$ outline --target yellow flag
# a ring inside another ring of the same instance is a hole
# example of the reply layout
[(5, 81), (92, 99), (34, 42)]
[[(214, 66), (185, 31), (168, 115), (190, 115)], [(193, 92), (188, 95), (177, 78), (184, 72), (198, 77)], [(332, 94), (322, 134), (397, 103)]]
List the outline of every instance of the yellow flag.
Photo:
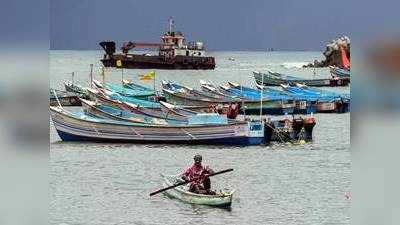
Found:
[(139, 79), (145, 81), (149, 81), (155, 79), (155, 71), (153, 70), (148, 73), (139, 75)]
[(155, 77), (155, 71), (153, 70), (149, 72), (148, 74), (153, 80)]
[(121, 60), (117, 60), (116, 63), (117, 67), (122, 67), (122, 61)]

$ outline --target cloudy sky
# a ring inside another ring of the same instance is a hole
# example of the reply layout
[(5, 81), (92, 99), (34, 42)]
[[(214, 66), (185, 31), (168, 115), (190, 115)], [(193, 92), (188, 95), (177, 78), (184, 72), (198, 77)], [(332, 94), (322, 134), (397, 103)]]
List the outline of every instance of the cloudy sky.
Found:
[(357, 1), (337, 0), (331, 2), (320, 0), (279, 0), (273, 1), (249, 0), (147, 0), (52, 0), (50, 4), (50, 37), (52, 49), (99, 49), (98, 42), (104, 40), (114, 40), (119, 43), (126, 40), (139, 41), (158, 42), (161, 34), (166, 30), (168, 17), (172, 16), (176, 22), (176, 29), (183, 31), (188, 41), (197, 40), (204, 41), (208, 49), (217, 50), (265, 50), (271, 47), (282, 50), (322, 50), (327, 42), (342, 35), (347, 35), (351, 37), (355, 30), (360, 31), (367, 28), (366, 23), (363, 27), (355, 26), (353, 22), (357, 17), (361, 21), (368, 22), (368, 15), (364, 18), (357, 13)]

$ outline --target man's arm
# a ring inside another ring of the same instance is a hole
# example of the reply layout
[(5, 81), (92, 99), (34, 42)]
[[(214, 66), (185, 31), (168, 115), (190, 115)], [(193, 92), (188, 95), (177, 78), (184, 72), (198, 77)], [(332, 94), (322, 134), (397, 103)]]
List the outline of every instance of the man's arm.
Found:
[(208, 166), (207, 165), (204, 169), (204, 173), (207, 174), (211, 174), (215, 172)]
[(191, 167), (187, 168), (182, 174), (181, 172), (181, 177), (184, 181), (188, 181), (189, 180), (190, 168)]

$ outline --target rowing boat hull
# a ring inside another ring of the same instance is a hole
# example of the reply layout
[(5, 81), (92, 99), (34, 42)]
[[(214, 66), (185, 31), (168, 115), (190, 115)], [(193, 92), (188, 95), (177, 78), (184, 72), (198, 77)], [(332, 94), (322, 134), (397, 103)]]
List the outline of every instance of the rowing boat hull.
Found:
[(55, 107), (50, 107), (51, 118), (60, 137), (64, 141), (81, 141), (104, 142), (120, 142), (143, 143), (174, 143), (197, 144), (210, 144), (233, 145), (256, 145), (264, 143), (263, 136), (249, 136), (249, 130), (248, 123), (240, 122), (232, 124), (221, 125), (193, 126), (176, 126), (148, 125), (129, 123), (124, 123), (116, 121), (109, 121), (91, 118), (83, 118)]
[[(165, 191), (164, 194), (172, 198), (175, 198), (187, 203), (193, 204), (213, 206), (214, 207), (227, 208), (231, 207), (234, 191), (235, 190), (225, 192), (221, 194), (213, 195), (206, 195), (193, 193), (185, 190), (185, 186), (181, 186)], [(170, 176), (162, 175), (164, 182), (163, 186), (166, 187), (174, 185), (175, 176)]]
[[(257, 72), (253, 72), (256, 83), (260, 85), (271, 86), (279, 86), (283, 84), (287, 84), (291, 85), (302, 84), (309, 86), (321, 87), (326, 86), (346, 86), (350, 83), (350, 79), (345, 78), (341, 78), (333, 79), (335, 78), (317, 79), (286, 79), (280, 78), (276, 76), (272, 76), (268, 74), (264, 74)], [(261, 77), (264, 76), (264, 78)]]

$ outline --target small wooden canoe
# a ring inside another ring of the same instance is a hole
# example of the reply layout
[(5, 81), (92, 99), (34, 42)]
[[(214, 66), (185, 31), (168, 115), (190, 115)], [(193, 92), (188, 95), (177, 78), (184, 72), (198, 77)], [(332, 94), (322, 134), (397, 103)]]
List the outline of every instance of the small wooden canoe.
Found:
[[(235, 190), (224, 192), (218, 193), (215, 195), (210, 195), (198, 194), (187, 191), (187, 186), (180, 186), (173, 189), (163, 192), (169, 197), (178, 199), (184, 202), (192, 204), (207, 205), (216, 207), (227, 208), (231, 207), (233, 195)], [(173, 185), (177, 182), (181, 182), (182, 181), (179, 177), (175, 176), (161, 175), (164, 180), (163, 187), (168, 187)]]

